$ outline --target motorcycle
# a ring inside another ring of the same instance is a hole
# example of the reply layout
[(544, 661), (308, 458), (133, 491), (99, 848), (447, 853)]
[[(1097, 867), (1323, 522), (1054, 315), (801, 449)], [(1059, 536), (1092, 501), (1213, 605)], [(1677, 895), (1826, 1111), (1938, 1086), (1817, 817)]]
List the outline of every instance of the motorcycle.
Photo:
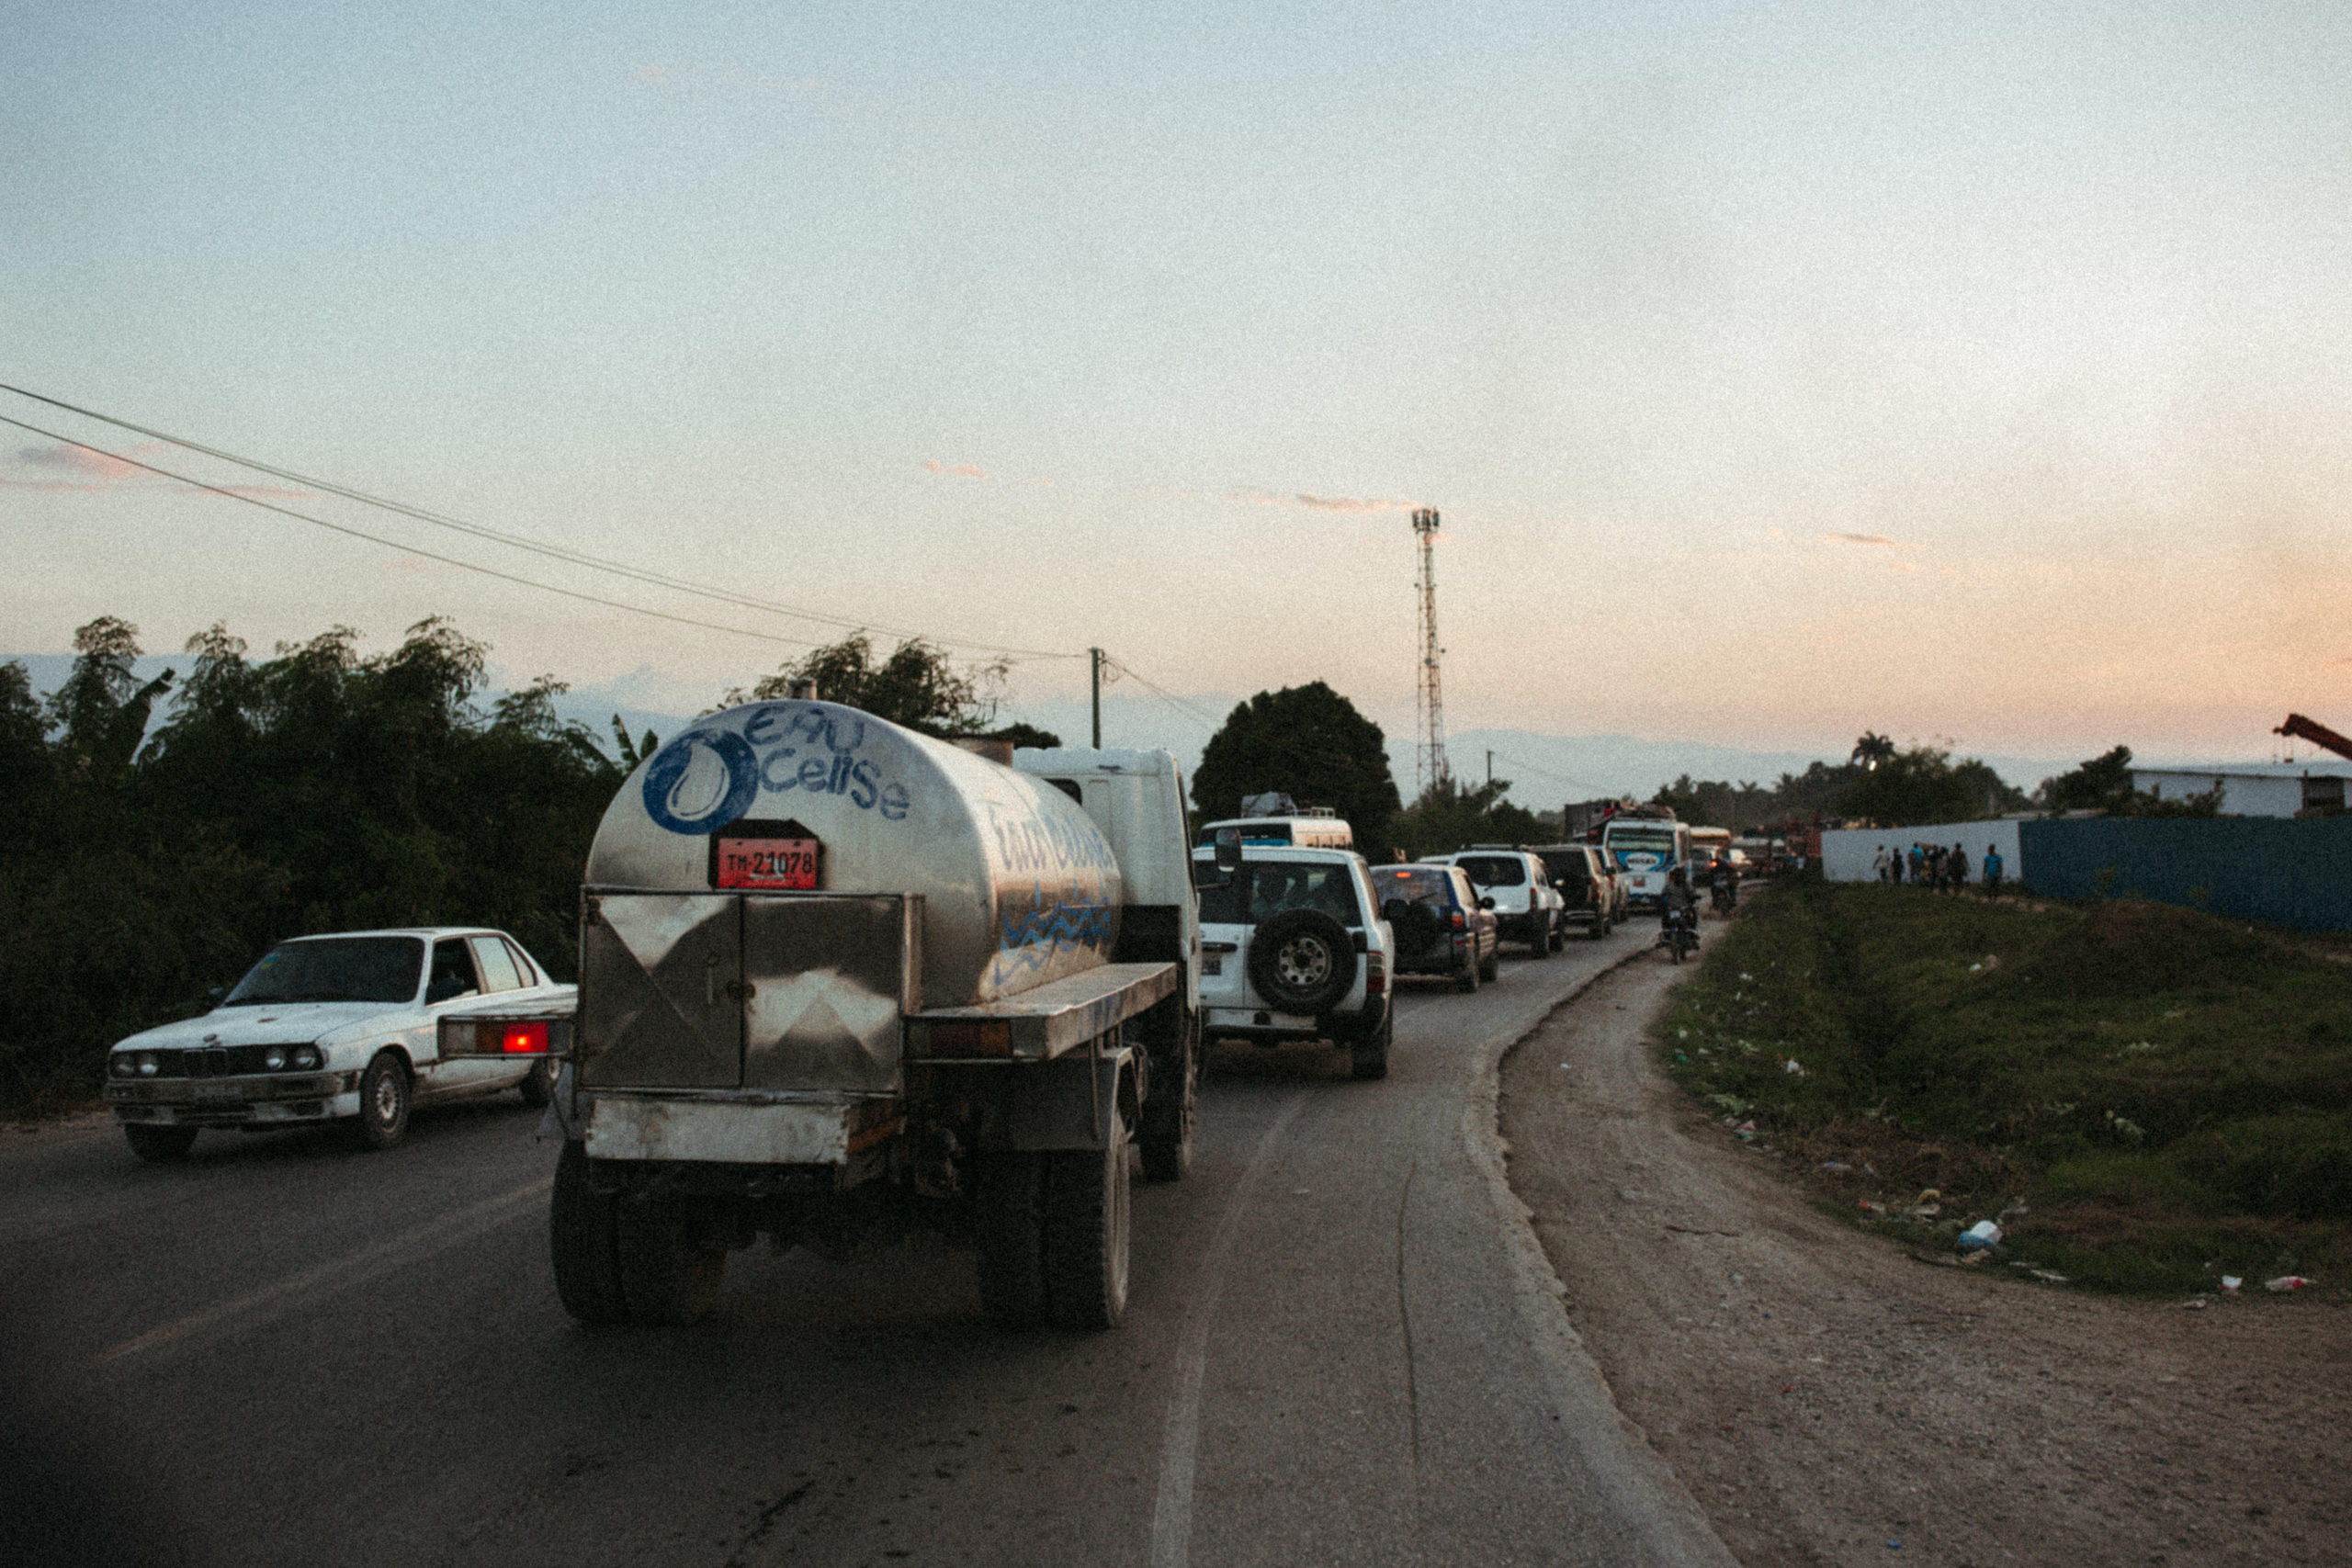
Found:
[(1713, 884), (1711, 890), (1711, 904), (1714, 911), (1723, 915), (1729, 915), (1736, 906), (1736, 895), (1735, 886), (1727, 881)]
[(1686, 953), (1695, 953), (1699, 947), (1698, 913), (1694, 905), (1669, 910), (1662, 919), (1661, 931), (1656, 945), (1669, 948), (1675, 963), (1679, 965)]

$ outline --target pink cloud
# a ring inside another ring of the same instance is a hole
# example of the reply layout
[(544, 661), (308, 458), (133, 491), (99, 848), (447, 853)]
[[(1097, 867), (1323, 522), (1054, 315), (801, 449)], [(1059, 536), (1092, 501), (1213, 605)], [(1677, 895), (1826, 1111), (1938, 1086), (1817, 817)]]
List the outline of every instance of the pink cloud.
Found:
[(1249, 490), (1236, 492), (1227, 498), (1230, 501), (1269, 505), (1289, 506), (1343, 513), (1372, 513), (1409, 509), (1414, 503), (1397, 501), (1340, 497), (1322, 497), (1302, 492), (1283, 494), (1260, 490)]
[[(145, 471), (133, 464), (83, 447), (66, 445), (20, 448), (16, 455), (19, 461), (35, 467), (61, 470), (74, 476), (80, 483), (67, 482), (63, 488), (102, 488), (86, 482), (92, 480), (110, 482), (143, 477)], [(148, 452), (161, 449), (153, 443), (130, 448), (133, 452)]]
[[(0, 487), (48, 492), (101, 492), (132, 482), (170, 483), (170, 476), (156, 474), (121, 458), (79, 446), (59, 446), (18, 448), (14, 457), (32, 468), (49, 469), (68, 477), (37, 479), (0, 479)], [(220, 485), (216, 491), (236, 496), (267, 500), (315, 500), (312, 492), (266, 484)], [(169, 450), (164, 443), (141, 443), (126, 449), (129, 454), (143, 455)]]
[(984, 479), (989, 477), (984, 470), (976, 465), (967, 463), (950, 466), (935, 458), (928, 458), (923, 460), (921, 466), (928, 471), (974, 479)]
[(1823, 536), (1832, 541), (1871, 547), (1904, 548), (1916, 547), (1886, 536), (1844, 532), (1829, 532)]

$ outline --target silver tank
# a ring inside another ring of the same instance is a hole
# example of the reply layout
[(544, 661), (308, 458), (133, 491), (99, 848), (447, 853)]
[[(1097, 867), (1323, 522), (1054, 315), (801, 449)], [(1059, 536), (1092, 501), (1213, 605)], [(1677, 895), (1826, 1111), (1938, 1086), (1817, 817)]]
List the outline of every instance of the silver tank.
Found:
[(1077, 803), (1048, 783), (838, 704), (793, 700), (750, 704), (696, 721), (640, 765), (605, 811), (590, 853), (585, 880), (593, 886), (694, 890), (713, 886), (712, 836), (740, 820), (797, 824), (821, 843), (819, 886), (824, 891), (922, 895), (922, 1002), (928, 1009), (990, 1002), (1108, 962), (1123, 896), (1121, 874), (1108, 841)]

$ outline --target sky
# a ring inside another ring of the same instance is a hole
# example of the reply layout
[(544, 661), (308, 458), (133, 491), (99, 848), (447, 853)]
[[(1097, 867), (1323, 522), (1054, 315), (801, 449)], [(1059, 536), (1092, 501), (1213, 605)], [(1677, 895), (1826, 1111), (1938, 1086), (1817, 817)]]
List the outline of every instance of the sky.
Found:
[[(1414, 730), (1414, 506), (1441, 510), (1436, 561), (1448, 728), (1842, 756), (1863, 729), (2003, 757), (2263, 758), (2288, 710), (2352, 722), (2352, 8), (2335, 5), (1018, 5), (174, 6), (84, 3), (14, 9), (0, 75), (0, 382), (513, 536), (726, 592), (731, 604), (431, 526), (5, 394), (0, 414), (234, 491), (203, 491), (0, 425), (0, 650), (56, 654), (96, 615), (134, 621), (153, 653), (220, 621), (259, 650), (349, 624), (375, 649), (435, 613), (488, 642), (508, 683), (546, 672), (651, 711), (688, 714), (849, 626), (928, 635), (969, 658), (1008, 658), (1007, 715), (1075, 715), (1093, 645), (1123, 666), (1113, 744), (1172, 744), (1253, 691), (1326, 679), (1397, 737)], [(254, 501), (526, 581), (504, 581), (266, 510)]]

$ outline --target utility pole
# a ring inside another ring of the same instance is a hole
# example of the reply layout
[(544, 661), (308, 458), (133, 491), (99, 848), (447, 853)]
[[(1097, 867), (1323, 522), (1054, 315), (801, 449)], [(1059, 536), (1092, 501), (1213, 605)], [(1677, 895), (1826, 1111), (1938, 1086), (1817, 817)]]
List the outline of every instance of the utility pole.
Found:
[(1489, 749), (1486, 753), (1486, 764), (1487, 784), (1490, 790), (1493, 784), (1493, 767), (1494, 752)]
[(1102, 682), (1104, 651), (1098, 647), (1089, 649), (1091, 682), (1091, 746), (1099, 750), (1102, 744)]
[(1437, 632), (1433, 547), (1441, 517), (1435, 509), (1424, 508), (1414, 510), (1410, 517), (1419, 547), (1419, 577), (1418, 586), (1420, 629), (1420, 671), (1417, 689), (1418, 740), (1416, 779), (1418, 795), (1448, 780), (1451, 771), (1446, 758), (1440, 671), (1442, 652)]

